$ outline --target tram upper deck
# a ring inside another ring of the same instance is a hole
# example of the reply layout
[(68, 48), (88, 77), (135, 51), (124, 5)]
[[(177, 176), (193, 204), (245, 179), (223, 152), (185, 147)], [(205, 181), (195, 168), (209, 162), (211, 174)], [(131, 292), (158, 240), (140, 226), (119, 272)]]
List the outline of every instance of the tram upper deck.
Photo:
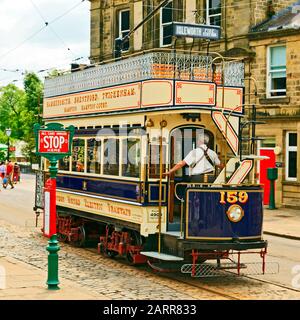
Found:
[[(152, 112), (158, 109), (186, 109), (190, 106), (211, 109), (224, 107), (231, 110), (242, 103), (244, 80), (244, 63), (237, 60), (225, 60), (217, 55), (201, 55), (197, 53), (186, 53), (162, 51), (163, 52), (150, 52), (87, 68), (83, 70), (66, 74), (53, 78), (47, 78), (45, 82), (44, 97), (44, 119), (50, 119), (75, 116), (86, 116), (94, 114), (105, 114), (133, 112)], [(220, 88), (224, 84), (224, 100)], [(236, 88), (238, 92), (232, 89)]]

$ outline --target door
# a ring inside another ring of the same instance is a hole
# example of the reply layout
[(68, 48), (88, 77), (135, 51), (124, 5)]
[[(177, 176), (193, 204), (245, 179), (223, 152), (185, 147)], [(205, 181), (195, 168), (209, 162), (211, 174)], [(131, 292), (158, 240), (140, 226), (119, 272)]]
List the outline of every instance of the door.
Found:
[[(211, 132), (205, 130), (201, 127), (193, 126), (187, 126), (183, 127), (177, 128), (172, 131), (170, 137), (170, 166), (171, 168), (177, 163), (185, 158), (189, 152), (197, 147), (199, 137), (205, 133), (209, 135), (210, 139), (208, 147), (213, 149), (214, 143), (214, 138)], [(186, 186), (181, 184), (189, 182), (189, 169), (187, 166), (179, 170), (169, 177), (169, 188), (168, 211), (169, 231), (172, 223), (178, 226), (180, 220), (181, 202), (175, 197), (175, 192), (177, 189), (177, 193), (181, 198), (184, 193)]]
[(274, 168), (275, 166), (275, 156), (274, 149), (268, 148), (261, 148), (259, 151), (259, 155), (262, 156), (268, 156), (269, 158), (270, 159), (261, 160), (260, 163), (259, 177), (260, 183), (264, 185), (264, 205), (268, 205), (269, 204), (270, 186), (270, 182), (267, 178), (267, 168)]

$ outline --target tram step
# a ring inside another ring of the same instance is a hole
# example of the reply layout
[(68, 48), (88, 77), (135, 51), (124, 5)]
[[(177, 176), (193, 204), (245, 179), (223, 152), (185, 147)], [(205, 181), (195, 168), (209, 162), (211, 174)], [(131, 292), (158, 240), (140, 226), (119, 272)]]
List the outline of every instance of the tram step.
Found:
[(142, 251), (141, 254), (148, 257), (157, 259), (165, 261), (182, 261), (185, 260), (181, 257), (176, 256), (163, 253), (161, 253), (153, 251)]

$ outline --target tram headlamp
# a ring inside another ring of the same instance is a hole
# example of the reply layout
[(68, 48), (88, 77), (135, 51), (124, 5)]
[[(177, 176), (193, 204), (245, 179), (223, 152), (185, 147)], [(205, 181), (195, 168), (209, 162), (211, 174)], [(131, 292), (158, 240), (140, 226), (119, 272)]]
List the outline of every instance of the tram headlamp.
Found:
[(229, 220), (233, 222), (238, 222), (243, 218), (244, 214), (244, 210), (238, 205), (234, 204), (229, 207), (226, 213)]

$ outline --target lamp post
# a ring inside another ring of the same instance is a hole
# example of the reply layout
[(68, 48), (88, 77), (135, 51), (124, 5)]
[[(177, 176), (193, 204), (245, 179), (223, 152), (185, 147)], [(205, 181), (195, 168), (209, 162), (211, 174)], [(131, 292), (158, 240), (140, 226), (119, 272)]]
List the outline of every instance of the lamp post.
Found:
[(8, 138), (8, 142), (7, 157), (7, 161), (9, 161), (9, 151), (10, 145), (9, 141), (10, 143), (9, 138), (10, 137), (12, 130), (10, 128), (6, 128), (8, 129), (5, 129), (5, 133)]

